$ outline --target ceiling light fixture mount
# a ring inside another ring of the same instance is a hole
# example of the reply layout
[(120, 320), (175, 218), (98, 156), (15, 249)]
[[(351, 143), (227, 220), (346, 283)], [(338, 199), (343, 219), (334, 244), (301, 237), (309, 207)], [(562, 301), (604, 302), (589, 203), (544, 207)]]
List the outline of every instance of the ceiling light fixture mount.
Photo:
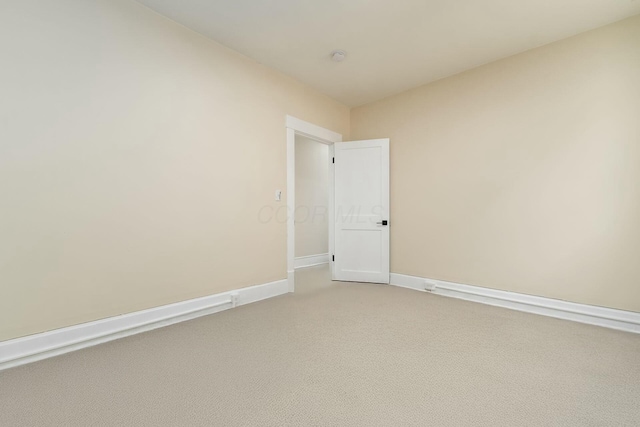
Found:
[(331, 57), (332, 61), (337, 62), (342, 62), (346, 57), (346, 52), (342, 50), (335, 50), (331, 52)]

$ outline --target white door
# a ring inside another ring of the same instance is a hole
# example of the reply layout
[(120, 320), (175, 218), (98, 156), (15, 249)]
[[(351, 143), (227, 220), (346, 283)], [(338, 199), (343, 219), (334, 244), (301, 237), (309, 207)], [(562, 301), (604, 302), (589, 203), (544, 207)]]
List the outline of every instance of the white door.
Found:
[(389, 284), (389, 138), (339, 143), (334, 144), (335, 226), (333, 280), (383, 283)]

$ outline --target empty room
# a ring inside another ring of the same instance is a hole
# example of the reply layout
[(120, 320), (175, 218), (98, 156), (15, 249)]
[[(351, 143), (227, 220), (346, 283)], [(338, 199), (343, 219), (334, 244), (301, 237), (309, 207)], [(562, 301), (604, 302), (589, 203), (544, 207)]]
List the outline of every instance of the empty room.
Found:
[(398, 0), (394, 1), (282, 0), (1, 0), (0, 13), (0, 427), (59, 426), (640, 426), (640, 0)]

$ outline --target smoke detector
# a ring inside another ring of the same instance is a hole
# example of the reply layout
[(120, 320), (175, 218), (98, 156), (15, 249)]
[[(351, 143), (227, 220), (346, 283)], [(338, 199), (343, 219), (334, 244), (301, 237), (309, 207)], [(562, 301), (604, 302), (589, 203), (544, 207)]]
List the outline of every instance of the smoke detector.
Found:
[(346, 52), (345, 52), (342, 50), (335, 50), (331, 52), (331, 57), (332, 61), (337, 62), (342, 62), (346, 57)]

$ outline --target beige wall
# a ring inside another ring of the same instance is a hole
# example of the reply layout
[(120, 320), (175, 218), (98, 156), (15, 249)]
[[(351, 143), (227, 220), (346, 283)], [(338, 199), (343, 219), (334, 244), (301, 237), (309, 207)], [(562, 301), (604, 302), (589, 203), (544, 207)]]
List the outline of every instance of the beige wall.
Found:
[(328, 161), (329, 149), (327, 145), (296, 135), (295, 154), (295, 189), (296, 195), (295, 200), (296, 204), (295, 227), (295, 256), (298, 257), (323, 254), (328, 254), (328, 169), (329, 165)]
[[(286, 225), (282, 219), (266, 221), (258, 215), (285, 205), (274, 201), (274, 190), (286, 188), (285, 113), (349, 136), (350, 109), (303, 85), (200, 36), (129, 0), (27, 0), (0, 3), (0, 262), (0, 340), (7, 339), (286, 277)], [(640, 17), (625, 21), (507, 59), (353, 110), (352, 138), (392, 137), (392, 271), (625, 309), (640, 311), (640, 220)]]
[(640, 312), (640, 17), (636, 17), (509, 58), (352, 110), (352, 139), (391, 137), (391, 239), (393, 272), (445, 280)]
[(241, 287), (286, 278), (286, 222), (259, 220), (260, 208), (274, 209), (287, 204), (274, 202), (274, 190), (286, 188), (286, 113), (346, 135), (350, 129), (348, 108), (295, 81), (208, 40), (129, 0), (25, 0), (0, 3), (0, 191), (0, 340), (7, 339)]

